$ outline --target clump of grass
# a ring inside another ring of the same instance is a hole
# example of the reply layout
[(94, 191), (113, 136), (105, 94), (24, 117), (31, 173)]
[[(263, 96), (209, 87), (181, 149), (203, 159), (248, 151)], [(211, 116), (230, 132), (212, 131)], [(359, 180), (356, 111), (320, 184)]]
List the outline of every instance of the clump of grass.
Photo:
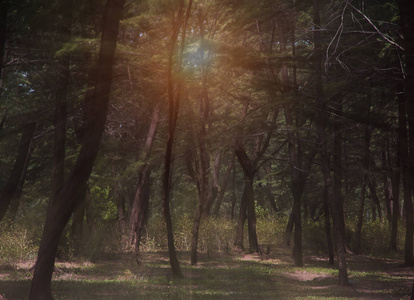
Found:
[(29, 230), (20, 226), (16, 224), (11, 225), (3, 223), (4, 224), (0, 224), (0, 259), (8, 262), (34, 259), (36, 256), (37, 248), (34, 244), (32, 240), (32, 235)]

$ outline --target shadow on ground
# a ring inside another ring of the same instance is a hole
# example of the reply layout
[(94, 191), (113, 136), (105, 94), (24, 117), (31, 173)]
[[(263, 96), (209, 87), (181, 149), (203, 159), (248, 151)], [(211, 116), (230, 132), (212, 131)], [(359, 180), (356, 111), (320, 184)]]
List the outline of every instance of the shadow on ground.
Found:
[[(213, 258), (201, 254), (198, 266), (189, 265), (189, 252), (180, 252), (180, 259), (183, 269), (184, 279), (171, 279), (167, 252), (144, 253), (142, 265), (138, 266), (130, 255), (121, 256), (116, 259), (94, 262), (58, 263), (54, 274), (53, 289), (55, 299), (351, 299), (408, 299), (412, 282), (414, 278), (413, 269), (399, 267), (401, 262), (396, 260), (376, 259), (360, 256), (351, 256), (349, 262), (351, 287), (341, 287), (337, 285), (337, 272), (335, 268), (328, 265), (326, 260), (320, 257), (306, 255), (305, 267), (301, 268), (294, 267), (287, 253), (282, 251), (262, 256), (242, 254), (238, 255), (216, 254)], [(20, 264), (0, 264), (0, 295), (9, 300), (28, 298), (31, 276), (30, 263)]]

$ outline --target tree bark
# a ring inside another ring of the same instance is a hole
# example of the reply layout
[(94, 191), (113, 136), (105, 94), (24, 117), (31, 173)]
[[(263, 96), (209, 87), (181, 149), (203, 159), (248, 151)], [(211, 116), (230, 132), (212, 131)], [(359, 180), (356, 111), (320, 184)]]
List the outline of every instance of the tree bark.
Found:
[(45, 300), (53, 299), (51, 288), (51, 282), (55, 258), (60, 237), (69, 219), (77, 204), (80, 202), (97, 155), (99, 146), (104, 129), (108, 108), (111, 87), (114, 58), (119, 26), (120, 21), (125, 0), (108, 0), (106, 4), (102, 24), (102, 34), (98, 65), (97, 77), (92, 102), (90, 106), (90, 114), (81, 149), (76, 162), (69, 176), (67, 181), (59, 193), (55, 201), (51, 207), (51, 211), (47, 215), (31, 286), (30, 297), (31, 300)]
[(17, 153), (17, 155), (14, 166), (7, 181), (6, 185), (3, 190), (0, 197), (0, 222), (4, 217), (6, 213), (11, 201), (14, 197), (19, 183), (23, 173), (25, 172), (24, 168), (27, 167), (26, 161), (27, 161), (28, 154), (35, 130), (36, 130), (36, 123), (30, 123), (25, 125)]

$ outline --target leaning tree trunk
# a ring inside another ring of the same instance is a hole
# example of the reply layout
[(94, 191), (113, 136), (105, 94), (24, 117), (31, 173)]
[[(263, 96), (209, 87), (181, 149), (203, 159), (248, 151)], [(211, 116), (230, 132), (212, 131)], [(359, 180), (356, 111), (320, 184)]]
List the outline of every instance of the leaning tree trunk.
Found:
[(44, 299), (48, 300), (53, 298), (51, 290), (51, 282), (55, 259), (60, 237), (69, 219), (77, 204), (80, 202), (95, 161), (103, 132), (107, 115), (112, 78), (112, 74), (115, 50), (118, 33), (119, 25), (125, 0), (108, 0), (106, 4), (102, 24), (102, 36), (99, 56), (97, 78), (87, 126), (81, 149), (76, 162), (65, 184), (59, 193), (47, 216), (36, 263), (30, 293), (30, 299), (35, 300)]

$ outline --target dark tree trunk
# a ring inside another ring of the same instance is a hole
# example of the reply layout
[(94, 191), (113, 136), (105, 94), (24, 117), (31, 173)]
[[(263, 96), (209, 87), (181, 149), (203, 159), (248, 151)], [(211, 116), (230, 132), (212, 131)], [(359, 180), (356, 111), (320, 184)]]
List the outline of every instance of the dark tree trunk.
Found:
[(333, 153), (334, 181), (334, 190), (340, 219), (339, 220), (339, 224), (341, 233), (344, 238), (345, 246), (347, 248), (348, 243), (345, 232), (345, 220), (344, 203), (344, 199), (342, 193), (342, 145), (342, 127), (341, 120), (343, 112), (342, 103), (342, 96), (337, 98), (334, 104), (336, 113), (336, 117), (334, 125), (334, 149)]
[(215, 205), (213, 213), (215, 216), (219, 216), (220, 207), (224, 197), (225, 192), (227, 188), (231, 173), (233, 169), (235, 156), (234, 151), (233, 154), (231, 158), (224, 177), (223, 182), (220, 187), (217, 197), (215, 201)]
[(82, 198), (80, 203), (76, 206), (74, 212), (73, 212), (71, 232), (71, 241), (73, 252), (74, 257), (80, 257), (81, 254), (83, 249), (82, 250), (83, 228), (83, 224), (85, 213), (85, 204), (86, 189), (85, 189), (82, 196), (80, 197)]
[(323, 207), (324, 205), (325, 228), (327, 240), (328, 253), (329, 259), (329, 265), (334, 265), (334, 252), (332, 238), (331, 230), (330, 217), (330, 213), (328, 199), (327, 191), (326, 187), (324, 188), (323, 197), (324, 202)]
[(400, 199), (399, 201), (400, 193), (400, 180), (401, 174), (400, 170), (401, 166), (401, 161), (400, 157), (401, 153), (399, 146), (396, 154), (395, 165), (395, 170), (392, 166), (391, 153), (390, 144), (388, 148), (389, 165), (391, 168), (390, 172), (391, 174), (391, 184), (392, 188), (391, 205), (392, 210), (391, 212), (392, 216), (391, 229), (391, 249), (397, 251), (398, 249), (397, 245), (398, 235), (398, 224), (400, 213), (399, 209), (400, 205), (399, 206)]
[(405, 265), (412, 265), (414, 264), (412, 240), (413, 238), (413, 229), (412, 196), (412, 187), (410, 183), (410, 178), (408, 145), (407, 117), (406, 116), (406, 104), (405, 99), (400, 93), (398, 96), (398, 108), (399, 124), (398, 137), (402, 170), (402, 180), (404, 203), (404, 209), (406, 220), (406, 228), (405, 253), (404, 257), (405, 261)]
[(242, 242), (243, 242), (241, 229), (243, 231), (244, 218), (244, 214), (246, 214), (248, 221), (248, 230), (250, 251), (253, 252), (260, 253), (261, 252), (259, 247), (256, 230), (256, 226), (255, 205), (254, 201), (253, 180), (255, 172), (254, 167), (252, 162), (247, 155), (246, 152), (240, 144), (237, 144), (235, 151), (237, 157), (244, 172), (244, 176), (245, 180), (243, 194), (241, 202), (240, 212), (238, 226), (238, 231), (236, 237), (235, 245), (243, 250)]
[(414, 107), (414, 2), (409, 0), (398, 0), (401, 22), (401, 28), (404, 40), (405, 67), (404, 74), (405, 102), (407, 106), (408, 125), (409, 131), (408, 135), (409, 145), (408, 170), (407, 168), (406, 173), (409, 177), (407, 180), (407, 185), (411, 187), (411, 191), (404, 189), (404, 192), (407, 192), (407, 197), (404, 195), (404, 206), (406, 217), (406, 229), (405, 252), (405, 265), (414, 265), (413, 248), (413, 242), (414, 222), (413, 217), (412, 188), (414, 185)]
[(48, 300), (53, 298), (51, 290), (51, 282), (55, 258), (60, 237), (72, 213), (81, 200), (96, 157), (104, 128), (107, 114), (111, 87), (114, 57), (119, 25), (125, 0), (108, 0), (106, 4), (102, 24), (102, 34), (100, 52), (99, 56), (97, 78), (93, 98), (90, 107), (90, 114), (81, 149), (76, 162), (65, 184), (51, 207), (46, 219), (45, 225), (40, 245), (31, 286), (30, 299), (35, 300), (44, 299)]
[(144, 168), (139, 172), (138, 177), (138, 183), (137, 190), (135, 195), (130, 217), (130, 223), (132, 239), (131, 240), (131, 244), (134, 245), (134, 250), (135, 258), (138, 264), (142, 263), (141, 262), (140, 251), (140, 247), (141, 239), (144, 227), (146, 223), (148, 216), (148, 211), (150, 191), (150, 170), (149, 166), (144, 166)]
[(369, 181), (369, 188), (372, 199), (373, 205), (374, 205), (373, 210), (377, 212), (379, 218), (381, 222), (382, 220), (382, 213), (380, 201), (376, 190), (377, 184), (375, 178), (374, 178)]
[(369, 162), (369, 150), (370, 136), (369, 127), (370, 126), (366, 125), (364, 137), (364, 145), (363, 164), (363, 174), (361, 190), (361, 195), (360, 204), (358, 212), (358, 218), (356, 232), (356, 243), (354, 252), (358, 255), (361, 254), (361, 236), (365, 209), (365, 205), (366, 191), (368, 182)]
[(292, 231), (293, 233), (294, 223), (294, 218), (293, 207), (292, 210), (289, 216), (288, 222), (284, 233), (284, 242), (286, 246), (290, 246)]
[[(179, 4), (177, 20), (173, 25), (173, 30), (170, 41), (170, 45), (168, 61), (168, 71), (167, 69), (168, 81), (167, 89), (168, 95), (168, 103), (169, 107), (168, 114), (168, 118), (169, 122), (168, 127), (168, 135), (165, 158), (163, 180), (163, 188), (162, 205), (164, 218), (166, 223), (169, 254), (171, 268), (173, 276), (177, 278), (181, 278), (183, 277), (178, 259), (177, 258), (174, 242), (173, 230), (170, 207), (171, 172), (173, 144), (180, 103), (181, 83), (180, 81), (174, 90), (173, 73), (173, 60), (178, 37), (182, 24), (184, 1), (180, 0)], [(185, 42), (186, 26), (191, 9), (192, 1), (190, 0), (187, 9), (186, 19), (182, 30), (183, 30), (181, 42), (181, 56), (178, 68), (181, 72), (182, 55)]]
[(150, 193), (150, 167), (148, 160), (157, 131), (159, 122), (161, 105), (158, 103), (155, 108), (153, 114), (146, 141), (144, 148), (142, 160), (144, 161), (144, 164), (138, 172), (138, 181), (137, 188), (131, 210), (130, 219), (131, 239), (131, 243), (134, 247), (135, 257), (138, 264), (141, 262), (140, 253), (140, 244), (144, 226), (145, 226), (148, 216), (148, 212)]
[(30, 123), (25, 125), (17, 153), (17, 155), (14, 166), (8, 179), (6, 185), (1, 193), (0, 200), (0, 222), (4, 217), (8, 208), (10, 203), (14, 197), (23, 173), (25, 172), (25, 166), (27, 169), (27, 160), (29, 153), (30, 147), (36, 127), (36, 123)]
[(267, 196), (268, 201), (272, 212), (275, 213), (278, 211), (276, 203), (275, 198), (272, 191), (272, 182), (273, 180), (271, 174), (271, 170), (270, 166), (264, 166), (264, 169), (268, 177), (269, 177), (266, 184), (265, 188), (265, 192)]
[[(5, 47), (6, 43), (7, 25), (8, 5), (8, 0), (4, 0), (0, 2), (0, 97), (1, 97), (3, 89), (4, 65), (6, 64), (6, 62)], [(1, 126), (0, 129), (1, 131)]]
[(382, 152), (382, 168), (384, 171), (383, 179), (384, 199), (385, 212), (389, 225), (391, 226), (392, 219), (391, 206), (391, 200), (392, 190), (391, 181), (388, 174), (388, 170), (387, 157), (386, 158), (387, 153), (386, 148), (386, 144), (385, 147)]
[(24, 185), (26, 178), (27, 171), (32, 155), (33, 152), (35, 148), (35, 143), (31, 141), (30, 145), (25, 161), (20, 178), (18, 183), (12, 200), (11, 199), (10, 208), (10, 219), (14, 221), (16, 220), (17, 215), (19, 207), (21, 203), (21, 197)]
[(316, 83), (316, 97), (318, 113), (318, 139), (320, 146), (321, 169), (323, 174), (326, 191), (332, 214), (335, 241), (337, 250), (337, 255), (339, 274), (339, 284), (344, 286), (349, 285), (347, 271), (344, 241), (344, 237), (341, 232), (340, 225), (340, 213), (337, 207), (337, 200), (336, 200), (329, 166), (330, 162), (327, 149), (327, 141), (326, 128), (328, 121), (328, 114), (326, 110), (326, 102), (323, 96), (322, 73), (322, 39), (320, 13), (319, 0), (313, 0), (313, 21), (315, 25), (314, 36), (314, 43), (315, 47), (314, 54), (314, 60)]

